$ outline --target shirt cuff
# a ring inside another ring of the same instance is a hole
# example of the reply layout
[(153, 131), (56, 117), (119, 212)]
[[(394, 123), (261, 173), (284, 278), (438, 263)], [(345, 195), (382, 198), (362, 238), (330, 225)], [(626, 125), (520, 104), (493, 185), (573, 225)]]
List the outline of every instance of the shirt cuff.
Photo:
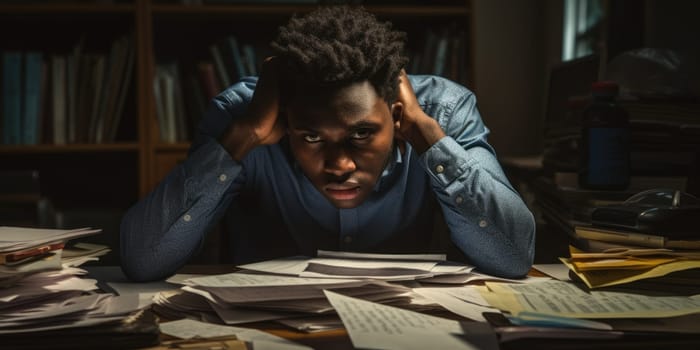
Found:
[(188, 155), (185, 166), (186, 170), (185, 191), (188, 199), (199, 198), (203, 196), (211, 198), (219, 198), (229, 189), (231, 184), (240, 174), (242, 170), (241, 163), (233, 159), (219, 142), (213, 140), (202, 145)]
[(470, 162), (469, 158), (465, 157), (465, 151), (451, 136), (446, 136), (442, 138), (421, 155), (421, 163), (426, 170), (436, 183), (443, 187), (447, 187), (466, 172), (470, 166)]

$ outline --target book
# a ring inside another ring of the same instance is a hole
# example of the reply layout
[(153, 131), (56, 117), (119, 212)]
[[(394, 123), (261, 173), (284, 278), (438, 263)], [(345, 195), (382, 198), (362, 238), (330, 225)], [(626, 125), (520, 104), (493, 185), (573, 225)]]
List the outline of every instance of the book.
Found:
[(42, 60), (42, 52), (31, 51), (25, 53), (24, 86), (23, 102), (24, 102), (23, 114), (22, 137), (22, 144), (38, 144), (41, 100)]
[(239, 46), (236, 36), (230, 36), (226, 38), (226, 42), (228, 45), (228, 49), (233, 60), (234, 69), (237, 76), (236, 80), (241, 78), (247, 75), (247, 72), (243, 60), (243, 56), (242, 51)]
[(108, 58), (107, 66), (109, 67), (106, 73), (105, 84), (101, 104), (97, 118), (94, 123), (93, 138), (92, 142), (99, 143), (105, 142), (109, 134), (108, 129), (116, 109), (118, 98), (120, 83), (123, 77), (126, 68), (128, 51), (128, 40), (125, 36), (115, 40), (112, 44)]
[(104, 99), (104, 93), (106, 82), (106, 76), (108, 68), (107, 55), (101, 54), (96, 57), (95, 65), (93, 67), (92, 82), (93, 91), (91, 105), (89, 109), (89, 113), (86, 117), (83, 127), (83, 133), (82, 138), (84, 142), (90, 143), (95, 142), (96, 126), (101, 113), (102, 103)]
[(81, 37), (78, 42), (74, 45), (72, 53), (66, 57), (66, 71), (65, 75), (66, 83), (66, 90), (67, 112), (65, 119), (66, 143), (76, 143), (76, 131), (77, 115), (79, 111), (80, 96), (79, 95), (81, 71), (85, 61), (83, 51), (85, 37)]
[(16, 51), (4, 51), (2, 58), (3, 79), (2, 84), (2, 103), (3, 108), (2, 113), (3, 134), (2, 136), (4, 144), (20, 144), (22, 131), (21, 117), (22, 113), (22, 67), (23, 53)]
[(66, 144), (67, 140), (66, 122), (67, 106), (66, 102), (67, 98), (67, 84), (66, 80), (67, 58), (61, 55), (51, 55), (51, 90), (52, 102), (51, 106), (52, 112), (52, 122), (53, 126), (52, 139), (53, 143), (59, 145)]
[(230, 76), (224, 63), (223, 57), (220, 48), (215, 44), (211, 44), (209, 48), (213, 61), (215, 67), (215, 71), (220, 82), (226, 87), (230, 86), (231, 84)]
[(584, 239), (614, 243), (618, 243), (635, 246), (659, 248), (684, 249), (700, 249), (700, 240), (672, 240), (660, 235), (654, 235), (630, 231), (589, 226), (580, 226), (575, 226), (575, 230), (574, 234), (576, 239)]
[(211, 101), (221, 90), (220, 84), (216, 76), (213, 63), (204, 61), (206, 62), (199, 62), (197, 65), (197, 69), (200, 82), (205, 94), (207, 101)]
[(116, 94), (117, 94), (115, 108), (111, 118), (105, 124), (107, 138), (106, 139), (107, 142), (112, 142), (116, 141), (118, 128), (124, 113), (125, 104), (130, 85), (134, 78), (135, 50), (132, 38), (127, 37), (125, 43), (126, 48), (125, 57), (126, 63), (123, 71), (119, 78), (119, 82)]
[(257, 75), (257, 61), (256, 54), (255, 50), (253, 46), (249, 44), (244, 44), (242, 47), (244, 65), (246, 68), (247, 75)]

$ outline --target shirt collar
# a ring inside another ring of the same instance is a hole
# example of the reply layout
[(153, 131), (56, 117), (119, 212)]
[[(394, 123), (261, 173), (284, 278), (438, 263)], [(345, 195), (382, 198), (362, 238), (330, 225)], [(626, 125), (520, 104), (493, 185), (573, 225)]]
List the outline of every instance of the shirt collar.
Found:
[(399, 164), (403, 163), (403, 157), (402, 153), (397, 145), (394, 145), (392, 153), (388, 162), (385, 168), (376, 183), (374, 190), (376, 192), (380, 191), (386, 187), (391, 182), (390, 180), (395, 177), (393, 176), (397, 170), (396, 170)]

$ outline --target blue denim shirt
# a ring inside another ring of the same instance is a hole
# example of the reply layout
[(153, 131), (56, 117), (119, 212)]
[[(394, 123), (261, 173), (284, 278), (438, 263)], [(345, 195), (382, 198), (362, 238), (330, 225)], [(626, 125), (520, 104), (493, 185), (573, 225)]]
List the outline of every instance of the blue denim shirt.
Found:
[[(419, 103), (426, 113), (436, 119), (447, 135), (420, 155), (408, 145), (403, 153), (396, 148), (391, 161), (381, 176), (372, 195), (360, 206), (350, 209), (339, 209), (331, 205), (312, 185), (290, 155), (284, 139), (278, 144), (254, 148), (241, 162), (233, 160), (217, 139), (233, 119), (242, 116), (251, 98), (257, 81), (255, 77), (245, 78), (220, 94), (213, 100), (200, 125), (186, 161), (178, 166), (146, 197), (138, 202), (126, 213), (121, 226), (121, 261), (124, 272), (133, 280), (153, 280), (172, 274), (197, 252), (206, 234), (218, 223), (222, 223), (230, 240), (228, 250), (235, 264), (294, 254), (314, 255), (317, 249), (371, 252), (418, 253), (454, 248), (482, 272), (508, 277), (523, 276), (528, 272), (533, 260), (535, 229), (533, 216), (506, 178), (486, 137), (489, 131), (482, 122), (473, 93), (464, 87), (437, 76), (409, 76)], [(445, 232), (445, 239), (440, 237), (441, 226)]]

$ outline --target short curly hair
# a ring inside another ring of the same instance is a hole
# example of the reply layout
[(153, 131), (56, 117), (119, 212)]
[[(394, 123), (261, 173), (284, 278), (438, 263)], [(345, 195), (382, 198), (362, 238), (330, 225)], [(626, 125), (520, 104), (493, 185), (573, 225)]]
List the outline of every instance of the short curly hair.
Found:
[(286, 66), (283, 79), (294, 85), (315, 88), (338, 87), (357, 82), (370, 81), (379, 96), (390, 104), (396, 99), (398, 91), (398, 76), (408, 61), (404, 51), (406, 36), (404, 32), (392, 30), (391, 22), (380, 22), (362, 7), (344, 6), (325, 6), (317, 9), (303, 16), (294, 15), (286, 26), (280, 27), (278, 36), (271, 44), (274, 53)]

